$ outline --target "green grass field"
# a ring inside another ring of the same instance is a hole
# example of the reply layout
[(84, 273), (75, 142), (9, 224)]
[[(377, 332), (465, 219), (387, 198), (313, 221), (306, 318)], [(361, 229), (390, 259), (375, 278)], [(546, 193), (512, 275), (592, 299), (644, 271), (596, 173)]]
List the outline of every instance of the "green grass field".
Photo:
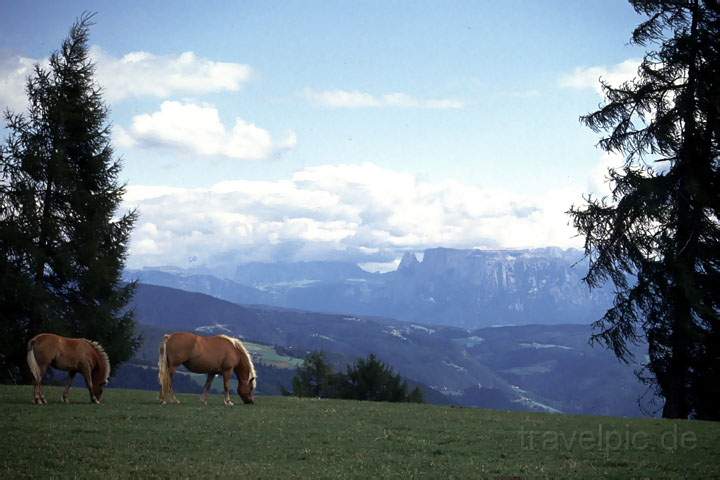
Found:
[(265, 397), (258, 397), (255, 406), (224, 407), (219, 396), (213, 396), (208, 406), (201, 406), (197, 395), (180, 395), (181, 405), (159, 406), (154, 392), (107, 389), (103, 406), (89, 405), (85, 389), (74, 389), (71, 404), (60, 404), (60, 388), (45, 388), (49, 406), (31, 405), (31, 386), (0, 386), (0, 425), (1, 429), (0, 478), (114, 478), (118, 477), (283, 479), (288, 478), (492, 478), (501, 479), (550, 478), (720, 478), (720, 424), (704, 422), (645, 420), (518, 413), (424, 405)]

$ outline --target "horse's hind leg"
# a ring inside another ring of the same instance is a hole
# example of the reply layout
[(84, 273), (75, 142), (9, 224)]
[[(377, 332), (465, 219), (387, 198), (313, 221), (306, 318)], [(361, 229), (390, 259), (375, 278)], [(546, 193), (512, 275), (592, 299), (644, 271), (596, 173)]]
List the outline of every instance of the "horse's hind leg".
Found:
[(45, 399), (41, 381), (36, 384), (35, 403), (40, 405), (47, 404), (47, 400)]
[(177, 369), (177, 367), (173, 367), (175, 368), (169, 368), (170, 382), (169, 380), (170, 392), (170, 400), (177, 404), (180, 404), (180, 401), (177, 399), (176, 394), (174, 390), (173, 383), (173, 379)]
[(173, 386), (173, 379), (177, 369), (177, 367), (168, 367), (167, 372), (167, 392), (162, 387), (159, 397), (163, 406), (169, 402), (173, 402), (179, 404), (180, 402), (177, 398)]
[(75, 371), (69, 371), (68, 380), (62, 395), (62, 402), (65, 403), (69, 403), (68, 397), (70, 389), (74, 380), (74, 378), (77, 372)]
[(33, 403), (36, 404), (42, 404), (40, 390), (40, 385), (41, 379), (34, 379), (33, 382)]
[(207, 404), (208, 394), (216, 374), (214, 373), (209, 373), (207, 376), (207, 380), (203, 388), (203, 392), (202, 395), (201, 400), (206, 406)]
[(47, 370), (47, 366), (39, 366), (39, 378), (36, 380), (35, 385), (34, 403), (39, 404), (46, 404), (48, 403), (44, 396), (44, 393), (42, 384), (42, 380)]
[(44, 395), (44, 389), (42, 383), (39, 383), (40, 402), (42, 404), (46, 404), (48, 403)]
[(232, 372), (233, 374), (232, 368), (223, 372), (224, 389), (225, 397), (224, 404), (230, 406), (234, 405), (230, 398), (230, 384), (232, 377)]
[(42, 377), (41, 379), (34, 381), (34, 394), (33, 403), (40, 405), (47, 403), (43, 396), (42, 389)]

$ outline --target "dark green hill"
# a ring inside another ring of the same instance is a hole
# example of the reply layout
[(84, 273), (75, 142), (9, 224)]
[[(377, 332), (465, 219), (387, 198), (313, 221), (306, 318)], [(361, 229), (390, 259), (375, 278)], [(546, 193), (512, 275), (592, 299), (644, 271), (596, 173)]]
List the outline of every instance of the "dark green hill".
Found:
[[(227, 333), (282, 350), (287, 355), (301, 359), (309, 350), (323, 350), (330, 353), (330, 358), (339, 369), (359, 357), (374, 353), (406, 378), (432, 388), (426, 388), (428, 400), (438, 403), (445, 402), (506, 409), (634, 416), (641, 414), (636, 403), (644, 390), (634, 377), (632, 367), (618, 363), (609, 351), (588, 346), (590, 327), (581, 325), (548, 325), (490, 328), (472, 331), (451, 327), (419, 325), (381, 318), (317, 313), (272, 307), (238, 305), (202, 294), (149, 285), (140, 285), (134, 300), (139, 322), (151, 328), (145, 334), (147, 341), (139, 357), (150, 365), (156, 363), (157, 347), (161, 331), (196, 330), (207, 333)], [(276, 388), (282, 372), (269, 371), (270, 385)]]

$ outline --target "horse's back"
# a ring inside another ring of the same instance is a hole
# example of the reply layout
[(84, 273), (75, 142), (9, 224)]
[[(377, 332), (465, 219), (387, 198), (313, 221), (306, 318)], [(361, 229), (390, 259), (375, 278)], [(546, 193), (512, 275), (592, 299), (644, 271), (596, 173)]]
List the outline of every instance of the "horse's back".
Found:
[(165, 336), (165, 338), (163, 342), (165, 354), (172, 364), (183, 363), (192, 355), (196, 347), (197, 342), (200, 337), (192, 333), (186, 332), (177, 332)]
[(187, 332), (178, 332), (166, 335), (164, 343), (166, 348), (168, 351), (187, 350), (193, 349), (199, 337), (200, 336)]
[(207, 348), (218, 350), (235, 350), (235, 348), (232, 343), (232, 342), (227, 339), (230, 337), (219, 335), (217, 336), (213, 336), (201, 337), (203, 340), (203, 342)]
[(63, 337), (50, 333), (41, 333), (32, 338), (29, 342), (28, 347), (32, 349), (37, 361), (41, 363), (48, 363), (54, 359), (57, 355), (57, 353), (63, 340)]
[(222, 359), (229, 365), (234, 366), (237, 364), (240, 353), (230, 337), (222, 335), (215, 336), (201, 337), (203, 349), (217, 357)]
[(32, 348), (35, 356), (38, 362), (47, 363), (53, 363), (54, 368), (67, 369), (73, 369), (83, 360), (93, 360), (96, 351), (92, 344), (86, 340), (81, 338), (71, 338), (49, 333), (42, 333), (32, 338), (29, 343)]
[(35, 346), (55, 344), (59, 342), (64, 337), (51, 333), (40, 333), (34, 337), (29, 341), (29, 345)]
[(221, 371), (234, 366), (236, 354), (235, 347), (226, 339), (219, 336), (201, 336), (185, 332), (179, 332), (168, 335), (165, 341), (165, 353), (170, 363), (174, 365), (184, 364), (191, 371), (200, 372)]
[(176, 332), (166, 336), (165, 347), (168, 352), (176, 351), (179, 352), (187, 352), (203, 350), (212, 351), (223, 351), (228, 349), (232, 349), (232, 345), (222, 336), (202, 336), (187, 332)]

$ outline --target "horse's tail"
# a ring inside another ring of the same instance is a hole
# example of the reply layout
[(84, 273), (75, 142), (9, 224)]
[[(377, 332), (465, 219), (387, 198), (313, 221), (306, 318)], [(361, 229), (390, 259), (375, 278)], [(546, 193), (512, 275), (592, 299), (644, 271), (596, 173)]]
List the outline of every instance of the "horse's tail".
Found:
[(42, 377), (40, 368), (37, 362), (34, 351), (34, 343), (37, 337), (34, 337), (28, 342), (27, 347), (27, 363), (33, 377), (36, 383), (40, 382)]
[(170, 337), (170, 335), (165, 334), (159, 348), (158, 371), (158, 377), (161, 388), (160, 395), (160, 400), (165, 400), (170, 393), (170, 388), (171, 382), (168, 365), (168, 361), (166, 347), (167, 342)]

